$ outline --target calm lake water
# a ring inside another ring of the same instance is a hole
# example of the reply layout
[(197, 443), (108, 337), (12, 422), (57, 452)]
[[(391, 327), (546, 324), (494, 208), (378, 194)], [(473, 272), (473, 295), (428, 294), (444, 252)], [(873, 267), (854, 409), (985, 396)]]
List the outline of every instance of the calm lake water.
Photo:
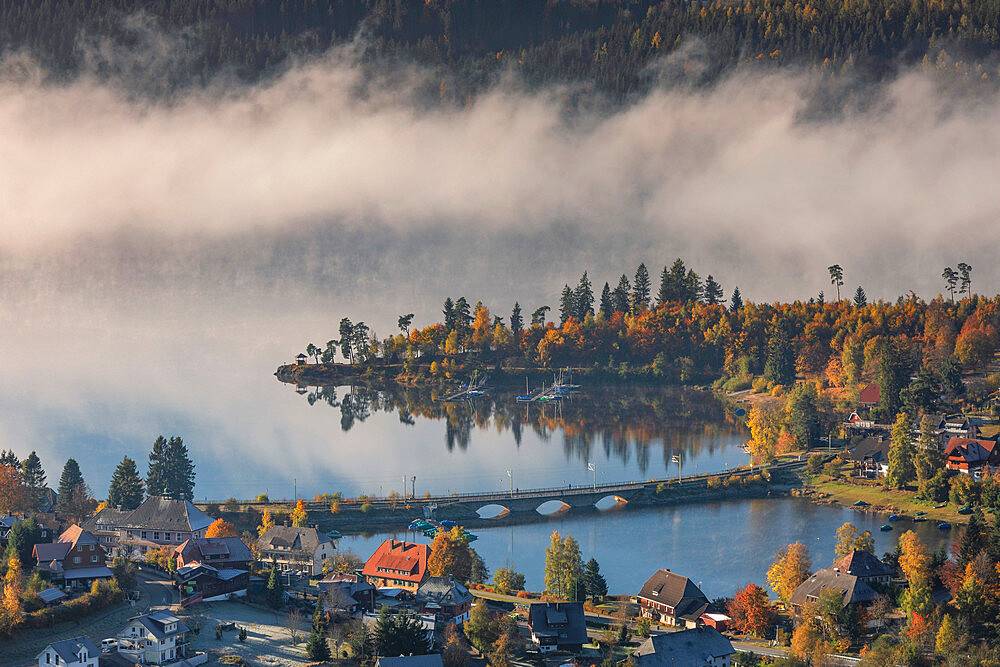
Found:
[[(836, 529), (847, 521), (874, 534), (878, 555), (894, 548), (900, 534), (913, 528), (932, 550), (950, 546), (951, 534), (938, 530), (933, 523), (897, 522), (892, 532), (879, 532), (885, 518), (844, 508), (816, 505), (798, 497), (703, 503), (662, 508), (609, 512), (583, 517), (554, 518), (540, 523), (472, 530), (480, 538), (472, 544), (491, 570), (510, 564), (525, 574), (528, 589), (543, 589), (545, 551), (553, 531), (572, 535), (579, 541), (583, 559), (597, 558), (612, 593), (636, 593), (654, 569), (668, 568), (699, 582), (708, 597), (729, 595), (749, 581), (766, 585), (766, 571), (777, 548), (799, 540), (808, 546), (815, 570), (832, 564)], [(428, 542), (423, 536), (400, 532), (363, 536), (345, 536), (337, 546), (367, 557), (386, 537)]]

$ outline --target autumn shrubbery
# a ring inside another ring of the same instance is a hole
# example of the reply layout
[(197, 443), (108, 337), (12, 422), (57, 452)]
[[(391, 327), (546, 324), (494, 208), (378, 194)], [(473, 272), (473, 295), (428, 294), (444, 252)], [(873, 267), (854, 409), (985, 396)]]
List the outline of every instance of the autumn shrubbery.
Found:
[(41, 628), (64, 622), (77, 621), (92, 613), (123, 601), (122, 593), (116, 581), (108, 581), (95, 581), (92, 586), (90, 592), (56, 606), (47, 609), (43, 609), (24, 615), (26, 625), (33, 628)]

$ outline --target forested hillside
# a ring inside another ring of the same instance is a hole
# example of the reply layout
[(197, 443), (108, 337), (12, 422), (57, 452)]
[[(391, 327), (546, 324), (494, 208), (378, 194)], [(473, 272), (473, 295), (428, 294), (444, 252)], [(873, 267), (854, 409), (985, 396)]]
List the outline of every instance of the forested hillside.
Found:
[(149, 27), (185, 44), (174, 56), (172, 76), (178, 84), (195, 83), (217, 72), (231, 69), (249, 81), (279, 70), (290, 56), (320, 53), (338, 44), (355, 43), (365, 63), (385, 63), (404, 56), (441, 70), (442, 93), (454, 96), (477, 89), (512, 70), (529, 82), (588, 81), (619, 98), (642, 89), (658, 76), (649, 63), (690, 43), (701, 43), (705, 56), (693, 72), (707, 79), (745, 63), (800, 64), (881, 76), (903, 66), (920, 62), (984, 79), (997, 77), (991, 56), (997, 50), (1000, 0), (945, 2), (941, 0), (832, 0), (717, 2), (627, 0), (284, 0), (275, 3), (269, 0), (70, 0), (31, 2), (5, 0), (0, 3), (0, 47), (6, 53), (29, 53), (63, 76), (94, 62), (92, 55), (108, 45), (135, 46)]

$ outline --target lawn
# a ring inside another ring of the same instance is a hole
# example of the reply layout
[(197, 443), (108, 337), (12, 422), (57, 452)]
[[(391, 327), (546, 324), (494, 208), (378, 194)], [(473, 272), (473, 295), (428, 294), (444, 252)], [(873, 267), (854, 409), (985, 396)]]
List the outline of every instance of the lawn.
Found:
[(947, 521), (955, 525), (967, 523), (967, 517), (957, 513), (958, 507), (950, 503), (944, 508), (934, 510), (934, 502), (916, 499), (914, 490), (886, 490), (881, 487), (855, 484), (842, 480), (834, 480), (823, 473), (806, 480), (807, 486), (815, 491), (828, 494), (842, 505), (849, 506), (859, 500), (869, 503), (872, 507), (866, 509), (882, 511), (887, 515), (892, 513), (911, 516), (918, 511), (925, 511), (929, 521)]

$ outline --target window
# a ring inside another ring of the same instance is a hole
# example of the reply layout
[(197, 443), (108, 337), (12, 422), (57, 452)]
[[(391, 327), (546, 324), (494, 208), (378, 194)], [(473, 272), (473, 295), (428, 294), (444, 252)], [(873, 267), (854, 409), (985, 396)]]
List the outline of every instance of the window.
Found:
[(73, 559), (73, 563), (76, 564), (80, 564), (82, 560), (80, 556), (74, 556)]
[(95, 547), (94, 546), (92, 543), (90, 546), (89, 544), (89, 551), (93, 551)]
[(167, 532), (164, 537), (165, 541), (171, 541), (171, 533)]
[(154, 538), (153, 536), (154, 541), (159, 541), (160, 539), (160, 534), (158, 531), (154, 531)]
[(141, 534), (141, 538), (143, 539), (147, 539), (147, 531), (142, 531)]
[(46, 653), (46, 664), (51, 664), (51, 654), (47, 652)]
[(97, 555), (92, 555), (91, 558), (91, 563), (96, 563), (98, 562), (98, 558)]

